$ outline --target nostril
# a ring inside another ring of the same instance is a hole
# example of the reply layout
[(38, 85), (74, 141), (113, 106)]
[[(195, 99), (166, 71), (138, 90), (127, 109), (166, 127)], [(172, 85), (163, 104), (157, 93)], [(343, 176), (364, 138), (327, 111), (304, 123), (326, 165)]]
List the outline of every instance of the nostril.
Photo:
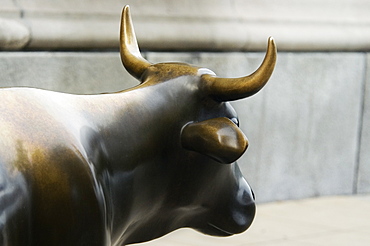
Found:
[(255, 200), (256, 200), (254, 191), (252, 190), (254, 189), (251, 189), (251, 193), (254, 201)]
[(252, 191), (249, 189), (240, 189), (237, 193), (236, 201), (239, 206), (249, 206), (250, 204), (254, 204), (255, 199), (253, 191)]
[(253, 191), (245, 179), (241, 176), (239, 179), (239, 185), (237, 193), (237, 199), (239, 203), (243, 205), (247, 205), (252, 203), (254, 204), (255, 199), (255, 195)]

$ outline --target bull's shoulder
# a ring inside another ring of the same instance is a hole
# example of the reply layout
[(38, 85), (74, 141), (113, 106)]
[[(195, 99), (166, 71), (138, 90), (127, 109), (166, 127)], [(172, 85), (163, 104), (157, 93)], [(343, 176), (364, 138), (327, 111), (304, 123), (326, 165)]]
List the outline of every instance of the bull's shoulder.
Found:
[[(87, 159), (85, 150), (81, 143), (81, 127), (87, 125), (79, 111), (75, 110), (73, 102), (75, 96), (32, 89), (11, 89), (7, 90), (0, 90), (0, 97), (2, 101), (0, 108), (0, 154), (1, 166), (7, 170), (6, 177), (16, 174), (23, 179), (27, 187), (26, 195), (30, 195), (30, 200), (24, 207), (29, 208), (32, 219), (29, 226), (35, 245), (53, 245), (52, 240), (57, 240), (59, 245), (91, 245), (104, 239), (104, 218), (105, 214), (104, 205), (104, 195), (99, 190), (99, 182), (96, 178), (93, 168)], [(77, 232), (84, 232), (84, 235), (77, 235)]]
[[(22, 178), (27, 188), (25, 195), (28, 199), (26, 204), (23, 204), (23, 208), (27, 208), (32, 216), (28, 230), (32, 235), (32, 241), (37, 243), (34, 245), (52, 245), (54, 240), (63, 245), (93, 245), (94, 242), (105, 240), (105, 213), (104, 194), (99, 192), (98, 181), (95, 176), (94, 172), (86, 159), (77, 149), (66, 145), (55, 146), (52, 148), (48, 147), (28, 148), (19, 143), (16, 147), (17, 151), (12, 163), (5, 165), (10, 170), (11, 175), (16, 174)], [(13, 195), (13, 200), (17, 198)], [(51, 233), (45, 233), (47, 231)]]

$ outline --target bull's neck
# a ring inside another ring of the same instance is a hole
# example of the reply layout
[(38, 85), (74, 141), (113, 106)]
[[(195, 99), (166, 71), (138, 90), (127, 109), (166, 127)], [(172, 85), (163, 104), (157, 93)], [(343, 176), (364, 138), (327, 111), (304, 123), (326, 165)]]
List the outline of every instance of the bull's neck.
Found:
[(140, 161), (144, 158), (152, 158), (152, 156), (164, 142), (174, 136), (168, 136), (174, 128), (180, 127), (181, 121), (186, 121), (185, 113), (191, 109), (190, 101), (191, 95), (181, 88), (181, 83), (177, 88), (173, 87), (169, 89), (164, 85), (159, 84), (154, 86), (145, 87), (114, 94), (110, 94), (95, 96), (88, 98), (86, 108), (83, 113), (88, 116), (91, 127), (91, 131), (96, 132), (110, 159), (112, 159), (110, 163), (118, 168), (131, 168), (132, 162)]
[[(89, 123), (82, 132), (81, 139), (90, 162), (95, 166), (96, 176), (100, 178), (102, 183), (110, 179), (110, 188), (107, 195), (109, 202), (116, 204), (112, 207), (116, 215), (113, 224), (112, 233), (116, 239), (122, 231), (128, 230), (130, 219), (124, 216), (135, 207), (130, 201), (132, 194), (131, 188), (133, 184), (134, 176), (142, 174), (143, 170), (154, 170), (163, 159), (165, 154), (172, 151), (168, 148), (176, 148), (176, 144), (180, 144), (179, 137), (182, 127), (188, 120), (190, 112), (194, 111), (192, 104), (194, 101), (189, 90), (185, 90), (183, 85), (169, 88), (165, 85), (160, 84), (119, 93), (83, 97), (84, 110), (80, 110)], [(114, 207), (119, 207), (119, 210), (114, 210)], [(145, 169), (140, 168), (145, 165)]]

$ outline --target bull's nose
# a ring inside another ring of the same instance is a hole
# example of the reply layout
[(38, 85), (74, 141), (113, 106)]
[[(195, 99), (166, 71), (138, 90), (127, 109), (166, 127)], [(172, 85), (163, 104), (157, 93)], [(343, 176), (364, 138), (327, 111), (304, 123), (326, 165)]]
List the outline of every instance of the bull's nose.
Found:
[(236, 162), (233, 166), (234, 169), (232, 173), (233, 181), (227, 188), (223, 194), (225, 199), (221, 199), (215, 207), (212, 207), (212, 209), (208, 223), (208, 226), (201, 228), (196, 229), (207, 234), (221, 236), (229, 236), (235, 234), (241, 233), (248, 229), (252, 224), (255, 217), (256, 209), (254, 195), (249, 185), (243, 176)]
[(228, 236), (241, 233), (248, 229), (251, 226), (255, 216), (256, 208), (254, 201), (253, 201), (248, 204), (241, 206), (236, 206), (232, 207), (228, 214), (224, 214), (224, 215), (218, 218), (212, 223), (207, 223), (212, 227), (217, 231), (208, 232), (203, 230), (204, 233), (212, 235), (223, 236)]
[(239, 233), (243, 232), (248, 229), (251, 225), (253, 221), (255, 216), (256, 208), (254, 201), (252, 201), (248, 204), (243, 206), (243, 207), (235, 209), (232, 213), (232, 217), (234, 224), (233, 229), (233, 233)]
[(239, 181), (239, 185), (234, 205), (232, 212), (232, 218), (235, 224), (235, 229), (236, 233), (242, 232), (249, 228), (253, 221), (255, 216), (256, 209), (253, 192), (248, 184), (244, 178), (244, 177), (240, 176)]

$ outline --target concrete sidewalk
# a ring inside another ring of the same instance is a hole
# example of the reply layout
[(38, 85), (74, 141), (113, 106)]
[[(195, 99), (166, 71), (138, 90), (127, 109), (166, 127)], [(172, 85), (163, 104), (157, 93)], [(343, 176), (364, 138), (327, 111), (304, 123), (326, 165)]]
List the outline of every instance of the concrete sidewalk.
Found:
[(277, 202), (273, 203), (258, 205), (256, 218), (251, 228), (242, 234), (226, 238), (209, 237), (201, 234), (189, 229), (181, 229), (156, 240), (150, 242), (134, 245), (141, 246), (224, 246), (228, 245), (239, 246), (249, 245), (254, 246), (345, 246), (370, 246), (370, 195), (366, 196), (344, 196), (317, 198), (294, 201)]

